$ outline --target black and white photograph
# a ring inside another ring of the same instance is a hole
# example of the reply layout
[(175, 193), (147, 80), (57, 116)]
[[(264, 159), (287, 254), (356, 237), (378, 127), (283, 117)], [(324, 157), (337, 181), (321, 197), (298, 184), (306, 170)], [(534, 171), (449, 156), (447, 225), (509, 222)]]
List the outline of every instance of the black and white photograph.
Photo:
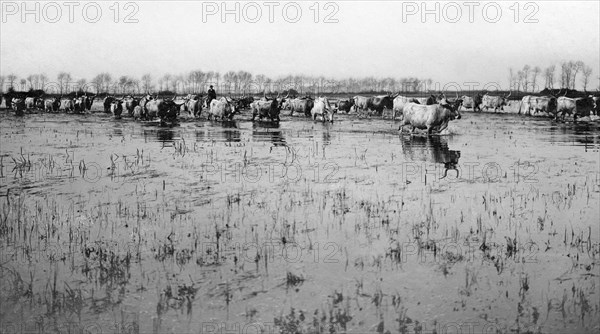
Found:
[(0, 334), (335, 334), (401, 334), (600, 333), (600, 0), (421, 1), (260, 1), (132, 0), (0, 1)]

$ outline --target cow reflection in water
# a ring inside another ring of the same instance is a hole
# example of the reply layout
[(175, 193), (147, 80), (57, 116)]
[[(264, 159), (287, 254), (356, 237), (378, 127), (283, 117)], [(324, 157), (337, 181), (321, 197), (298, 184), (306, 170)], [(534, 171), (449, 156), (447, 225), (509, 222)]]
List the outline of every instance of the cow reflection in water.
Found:
[(331, 135), (329, 131), (327, 130), (328, 131), (324, 131), (322, 134), (323, 145), (326, 146), (330, 144), (331, 142)]
[(241, 134), (238, 128), (237, 122), (233, 121), (223, 121), (219, 123), (210, 124), (208, 123), (203, 127), (199, 128), (195, 132), (196, 142), (219, 141), (222, 139), (226, 142), (241, 142)]
[(238, 127), (237, 123), (233, 121), (224, 121), (220, 124), (223, 128), (223, 129), (222, 133), (226, 142), (240, 142), (241, 140), (241, 136)]
[(113, 130), (113, 136), (117, 137), (121, 137), (123, 136), (123, 132), (121, 127), (114, 127)]
[(444, 170), (442, 179), (446, 177), (449, 170), (455, 170), (457, 179), (459, 176), (459, 171), (457, 167), (460, 156), (460, 151), (449, 150), (447, 140), (442, 136), (409, 136), (411, 137), (402, 136), (402, 151), (407, 161), (421, 161), (439, 164), (444, 164)]
[(161, 129), (157, 130), (157, 140), (160, 142), (172, 142), (174, 139), (174, 132), (170, 129)]
[(150, 141), (154, 141), (163, 143), (163, 147), (168, 145), (164, 145), (174, 141), (175, 135), (173, 130), (168, 128), (160, 128), (156, 129), (145, 129), (143, 132), (144, 138), (146, 142)]
[(269, 141), (275, 146), (287, 146), (283, 132), (274, 130), (280, 128), (280, 124), (277, 122), (254, 122), (253, 125), (252, 137), (254, 141), (260, 142), (264, 142)]

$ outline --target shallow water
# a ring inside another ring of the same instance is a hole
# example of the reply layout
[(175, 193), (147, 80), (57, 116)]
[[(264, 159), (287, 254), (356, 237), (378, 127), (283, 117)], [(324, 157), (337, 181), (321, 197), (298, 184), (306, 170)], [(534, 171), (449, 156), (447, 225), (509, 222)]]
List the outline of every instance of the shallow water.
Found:
[(334, 124), (325, 124), (300, 117), (282, 116), (282, 123), (250, 122), (247, 112), (228, 123), (186, 120), (169, 127), (100, 115), (28, 115), (19, 118), (2, 112), (0, 118), (2, 166), (0, 199), (1, 299), (0, 310), (4, 329), (21, 325), (53, 332), (68, 327), (106, 332), (214, 332), (218, 330), (282, 332), (424, 332), (491, 331), (592, 332), (599, 329), (600, 183), (600, 125), (596, 123), (567, 124), (521, 115), (464, 113), (461, 120), (451, 122), (446, 135), (432, 137), (400, 135), (397, 121), (338, 114)]

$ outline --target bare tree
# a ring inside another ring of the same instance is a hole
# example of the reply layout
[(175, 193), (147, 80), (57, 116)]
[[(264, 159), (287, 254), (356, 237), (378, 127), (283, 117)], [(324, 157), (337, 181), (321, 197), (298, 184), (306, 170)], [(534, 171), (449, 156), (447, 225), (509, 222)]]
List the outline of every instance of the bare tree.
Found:
[(96, 93), (99, 94), (103, 85), (103, 79), (101, 74), (97, 75), (91, 80), (92, 83), (95, 87)]
[(561, 88), (569, 88), (570, 81), (571, 81), (572, 62), (564, 62), (564, 60), (561, 64), (561, 75), (560, 79), (561, 83)]
[[(103, 80), (105, 87), (105, 92), (108, 93), (113, 82), (112, 76), (108, 73), (103, 73), (102, 76), (103, 76)], [(114, 87), (113, 89), (113, 95), (114, 93)]]
[(304, 91), (304, 80), (303, 76), (299, 75), (295, 76), (294, 77), (294, 85), (296, 86), (296, 90), (302, 95)]
[[(81, 78), (83, 79), (79, 79), (76, 83), (77, 83), (77, 87), (78, 91), (83, 91), (86, 85), (87, 81), (85, 78)], [(87, 92), (87, 89), (86, 90)]]
[(216, 82), (217, 91), (215, 92), (219, 93), (221, 91), (219, 91), (221, 75), (219, 72), (215, 72), (214, 74), (214, 78)]
[(6, 78), (7, 81), (10, 88), (14, 88), (14, 84), (18, 77), (14, 74), (9, 74)]
[(256, 93), (263, 91), (263, 86), (265, 82), (266, 78), (266, 76), (262, 74), (259, 74), (255, 76), (255, 80), (257, 87), (257, 91)]
[(48, 76), (47, 78), (46, 74), (43, 73), (39, 75), (39, 78), (41, 89), (46, 90), (46, 83), (48, 80)]
[(227, 86), (227, 93), (231, 93), (231, 87), (232, 83), (234, 86), (237, 79), (237, 75), (236, 73), (232, 71), (229, 71), (224, 74), (223, 79), (226, 82)]
[(141, 92), (141, 81), (139, 79), (135, 78), (131, 80), (133, 85), (132, 89), (132, 93), (135, 89), (135, 93), (140, 94)]
[(44, 87), (40, 87), (39, 83), (40, 81), (40, 75), (38, 74), (36, 74), (32, 76), (32, 87), (33, 85), (34, 89), (39, 89)]
[(30, 89), (34, 89), (34, 83), (33, 85), (34, 79), (34, 75), (29, 75), (29, 77), (28, 75), (26, 79), (27, 81), (28, 83), (29, 81), (29, 87)]
[(513, 68), (509, 68), (509, 74), (508, 78), (509, 82), (509, 87), (510, 89), (514, 89), (516, 85), (515, 84), (515, 76)]
[(96, 91), (99, 94), (103, 92), (108, 94), (112, 79), (112, 78), (110, 74), (106, 73), (100, 73), (93, 78), (91, 82), (95, 85)]
[(556, 67), (555, 65), (552, 65), (545, 69), (545, 74), (544, 72), (545, 78), (545, 87), (548, 88), (553, 89), (554, 87), (554, 75)]
[(149, 74), (144, 74), (141, 79), (142, 80), (143, 88), (144, 92), (148, 93), (151, 90), (152, 86), (152, 82), (151, 75)]
[(171, 78), (172, 80), (172, 75), (168, 73), (167, 73), (163, 75), (162, 81), (164, 82), (165, 88), (163, 89), (168, 90), (169, 90), (169, 85)]
[(206, 74), (200, 70), (195, 70), (197, 71), (191, 71), (188, 76), (188, 80), (191, 82), (192, 86), (192, 92), (196, 92), (201, 89), (201, 85), (204, 81), (206, 78)]
[(529, 76), (531, 68), (530, 65), (525, 65), (523, 68), (522, 73), (523, 71), (523, 89), (526, 93), (528, 91), (529, 85)]
[(522, 87), (523, 91), (526, 91), (526, 81), (524, 72), (521, 70), (517, 72), (517, 79), (518, 85), (517, 83), (517, 88), (518, 92)]
[(537, 78), (541, 71), (540, 67), (536, 66), (532, 69), (531, 74), (531, 83), (532, 91), (535, 92), (537, 88), (538, 92), (539, 90), (539, 89), (537, 85)]
[[(244, 71), (240, 71), (235, 75), (237, 76), (238, 88), (235, 93), (241, 94), (245, 94), (253, 77), (251, 73)], [(291, 81), (292, 76), (288, 76), (288, 80), (287, 78), (286, 81)]]
[[(4, 92), (4, 86), (6, 79), (6, 77), (2, 75), (0, 75), (0, 92)], [(1, 100), (0, 102), (1, 104)]]
[(187, 78), (183, 75), (175, 75), (172, 81), (173, 92), (177, 93), (176, 94), (180, 92), (184, 92), (188, 83)]
[(128, 76), (120, 76), (118, 80), (118, 85), (121, 90), (121, 91), (124, 95), (126, 89), (127, 83), (128, 85), (129, 80)]
[(589, 66), (584, 66), (582, 70), (582, 80), (583, 90), (586, 91), (587, 91), (587, 87), (589, 82), (590, 77), (592, 73), (592, 68)]
[(206, 78), (205, 85), (204, 85), (198, 89), (202, 92), (204, 92), (206, 87), (206, 82), (209, 85), (213, 84), (213, 81), (215, 77), (215, 73), (214, 71), (210, 71), (206, 73)]
[(583, 62), (581, 61), (575, 61), (577, 62), (572, 62), (571, 67), (572, 65), (572, 79), (571, 83), (572, 89), (575, 89), (576, 81), (576, 77), (579, 71), (581, 71), (584, 66), (585, 66)]
[(63, 94), (63, 92), (67, 90), (68, 83), (72, 80), (71, 75), (68, 73), (64, 72), (60, 72), (57, 77), (60, 87), (60, 93)]

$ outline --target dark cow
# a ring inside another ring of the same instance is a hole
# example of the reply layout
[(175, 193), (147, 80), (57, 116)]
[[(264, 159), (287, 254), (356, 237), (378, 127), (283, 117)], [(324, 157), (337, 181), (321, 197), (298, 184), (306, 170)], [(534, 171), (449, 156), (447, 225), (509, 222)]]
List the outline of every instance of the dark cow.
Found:
[(36, 99), (35, 104), (36, 108), (40, 110), (44, 110), (45, 102), (44, 104), (44, 99), (41, 97)]
[(593, 109), (593, 114), (597, 116), (599, 115), (600, 107), (600, 96), (596, 96), (591, 95), (587, 96), (592, 99), (594, 108)]
[[(149, 113), (146, 106), (147, 106), (148, 102), (151, 101), (155, 99), (152, 95), (148, 94), (147, 94), (141, 98), (139, 102), (140, 109), (140, 113), (139, 118), (150, 119)], [(134, 118), (135, 116), (135, 107), (134, 109)]]
[(373, 97), (372, 104), (373, 105), (369, 108), (375, 111), (376, 111), (378, 115), (382, 115), (384, 109), (392, 110), (393, 106), (393, 97), (389, 94), (387, 95), (382, 95)]
[(455, 92), (456, 95), (455, 98), (447, 98), (445, 94), (446, 93), (442, 93), (438, 99), (438, 103), (440, 103), (443, 101), (447, 101), (447, 103), (451, 105), (454, 110), (458, 110), (463, 103), (463, 99), (459, 97), (458, 96), (458, 92)]
[(179, 113), (181, 107), (183, 103), (179, 104), (175, 103), (172, 99), (159, 99), (155, 98), (146, 102), (144, 100), (144, 108), (146, 112), (146, 118), (151, 119), (158, 117), (163, 121), (168, 120), (175, 120)]
[(355, 100), (352, 98), (350, 98), (346, 100), (339, 100), (337, 104), (337, 110), (339, 111), (343, 111), (347, 113), (349, 113), (354, 105), (355, 105)]
[(408, 103), (404, 108), (404, 117), (403, 122), (399, 129), (401, 131), (405, 125), (412, 125), (411, 133), (414, 133), (415, 128), (426, 129), (428, 134), (439, 133), (445, 129), (446, 129), (450, 120), (459, 119), (461, 118), (460, 112), (456, 111), (447, 101), (443, 100), (438, 104), (430, 105), (423, 105), (415, 103)]
[(509, 98), (512, 92), (510, 92), (505, 96), (492, 96), (486, 93), (482, 98), (482, 102), (481, 104), (482, 106), (486, 111), (493, 108), (495, 113), (499, 109), (503, 111), (504, 111), (504, 106), (507, 106), (508, 96)]
[(84, 96), (80, 96), (82, 97), (78, 97), (73, 100), (74, 111), (79, 112), (85, 112), (85, 111), (87, 108), (87, 98)]
[(562, 96), (557, 99), (557, 110), (554, 118), (557, 119), (559, 114), (563, 115), (562, 116), (562, 120), (564, 120), (566, 114), (572, 115), (575, 122), (577, 117), (588, 116), (593, 113), (594, 107), (594, 102), (593, 98), (589, 97), (573, 98), (569, 98), (565, 96)]
[(251, 96), (243, 96), (238, 100), (239, 104), (239, 108), (242, 109), (249, 109), (252, 102), (254, 102), (254, 98)]
[(382, 115), (384, 109), (393, 110), (393, 97), (389, 94), (387, 95), (382, 95), (370, 97), (356, 96), (354, 97), (355, 105), (357, 112), (366, 111), (373, 111), (377, 113), (377, 115)]
[(252, 113), (253, 111), (252, 121), (254, 121), (257, 115), (261, 121), (264, 117), (268, 117), (272, 121), (280, 122), (280, 112), (285, 99), (274, 98), (276, 99), (254, 101), (251, 105)]
[(3, 96), (5, 104), (5, 108), (8, 109), (12, 109), (13, 107), (12, 101), (14, 97), (13, 96), (12, 94), (8, 93)]
[(25, 99), (21, 98), (12, 98), (11, 101), (11, 106), (17, 116), (23, 116), (26, 108)]
[(86, 110), (91, 111), (91, 107), (92, 107), (94, 99), (96, 98), (96, 95), (92, 95), (90, 96), (86, 94), (85, 96), (84, 94), (84, 102), (85, 108)]
[(123, 102), (125, 102), (121, 99), (114, 99), (111, 104), (111, 112), (116, 119), (122, 118), (121, 117), (123, 110)]
[(164, 99), (164, 106), (166, 107), (161, 110), (163, 111), (159, 111), (158, 116), (160, 117), (161, 121), (163, 121), (167, 120), (172, 121), (176, 120), (178, 115), (179, 115), (183, 103), (178, 104), (173, 100), (175, 99)]
[(110, 113), (111, 111), (111, 107), (112, 103), (115, 99), (114, 97), (110, 96), (106, 96), (104, 99), (103, 104), (105, 114), (106, 113)]
[(476, 112), (477, 110), (481, 112), (481, 106), (483, 99), (483, 95), (480, 93), (479, 93), (473, 96), (473, 111)]
[(328, 121), (333, 123), (333, 117), (334, 111), (326, 97), (320, 97), (315, 100), (315, 102), (311, 112), (313, 120), (316, 120), (317, 116), (319, 116), (322, 118), (322, 122)]

